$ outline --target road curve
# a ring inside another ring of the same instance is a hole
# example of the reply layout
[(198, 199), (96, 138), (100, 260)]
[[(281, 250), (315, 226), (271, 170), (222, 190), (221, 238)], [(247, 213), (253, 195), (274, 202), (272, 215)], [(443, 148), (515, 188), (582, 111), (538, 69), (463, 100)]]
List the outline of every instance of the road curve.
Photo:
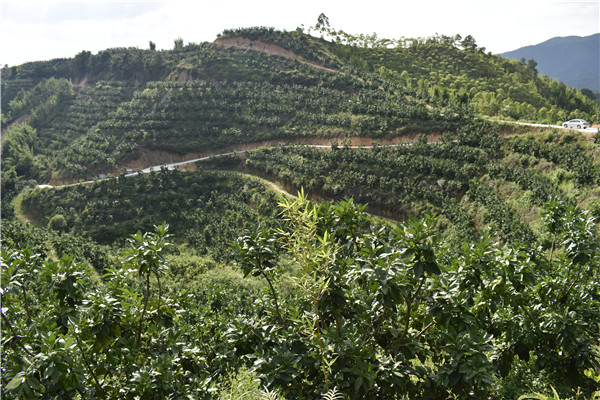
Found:
[(549, 128), (567, 130), (571, 130), (594, 134), (599, 133), (599, 128), (593, 128), (593, 127), (581, 129), (573, 128), (567, 128), (561, 125), (552, 125), (546, 124), (532, 123), (516, 121), (500, 120), (495, 120), (498, 122), (512, 124), (528, 126), (537, 127)]
[[(130, 177), (162, 170), (162, 169), (171, 170), (177, 169), (180, 166), (219, 157), (222, 157), (235, 154), (241, 154), (260, 149), (273, 148), (280, 146), (264, 147), (261, 146), (254, 149), (234, 151), (229, 151), (224, 153), (220, 153), (192, 159), (174, 163), (163, 164), (149, 167), (133, 172), (124, 175), (124, 177)], [(113, 177), (99, 178), (91, 180), (61, 185), (40, 184), (37, 187), (41, 189), (67, 187), (81, 185), (92, 184), (96, 182), (113, 179), (118, 179), (120, 176)], [(357, 149), (361, 148), (366, 149), (376, 147), (375, 145), (343, 145), (342, 147)], [(327, 149), (333, 147), (329, 145), (292, 144), (316, 148), (322, 148)], [(400, 143), (392, 144), (382, 146), (396, 147), (409, 145), (413, 142), (404, 142)]]
[[(238, 150), (215, 154), (174, 163), (163, 164), (149, 167), (141, 170), (123, 175), (126, 177), (136, 176), (139, 174), (144, 174), (164, 169), (171, 170), (176, 169), (180, 166), (214, 158), (236, 154), (241, 154), (262, 148), (275, 148), (280, 146), (275, 146), (265, 147), (261, 145), (253, 149), (243, 150)], [(495, 120), (497, 122), (528, 126), (580, 131), (590, 136), (599, 132), (598, 128), (577, 129), (571, 128), (564, 128), (563, 126), (503, 120)], [(111, 179), (118, 179), (118, 177), (108, 177), (69, 184), (59, 185), (42, 184), (37, 187), (41, 189), (48, 188), (56, 188), (73, 186), (78, 185), (92, 184), (96, 182)], [(375, 145), (343, 145), (343, 147), (356, 149), (361, 148), (365, 149), (376, 147)], [(331, 148), (331, 145), (320, 145), (291, 143), (288, 145), (301, 145), (316, 148)], [(382, 145), (383, 146), (395, 147), (409, 145), (414, 141)]]

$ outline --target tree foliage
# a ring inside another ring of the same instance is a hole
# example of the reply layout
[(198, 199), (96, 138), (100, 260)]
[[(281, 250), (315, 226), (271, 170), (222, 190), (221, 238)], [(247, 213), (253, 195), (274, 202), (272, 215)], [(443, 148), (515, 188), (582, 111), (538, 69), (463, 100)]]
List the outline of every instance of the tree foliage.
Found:
[(230, 258), (227, 243), (234, 240), (242, 229), (261, 222), (268, 227), (275, 223), (276, 215), (272, 205), (276, 200), (275, 194), (267, 190), (264, 183), (256, 179), (225, 171), (200, 171), (184, 173), (176, 170), (164, 170), (132, 177), (121, 176), (117, 179), (99, 182), (91, 186), (82, 185), (73, 187), (36, 189), (24, 195), (23, 207), (39, 219), (40, 223), (45, 225), (61, 214), (67, 224), (62, 229), (106, 244), (122, 243), (133, 229), (143, 231), (152, 230), (154, 220), (159, 220), (171, 225), (171, 231), (179, 236), (180, 241), (185, 241), (199, 254), (207, 254), (219, 261)]
[[(2, 391), (7, 398), (157, 398), (190, 395), (206, 399), (221, 387), (217, 379), (231, 368), (250, 371), (269, 391), (290, 398), (321, 398), (322, 394), (342, 393), (348, 398), (389, 398), (401, 393), (411, 398), (462, 398), (498, 396), (502, 398), (546, 389), (551, 382), (562, 396), (575, 387), (588, 396), (596, 389), (593, 371), (599, 371), (598, 245), (591, 217), (575, 207), (550, 228), (557, 233), (559, 250), (551, 260), (536, 246), (499, 244), (489, 234), (476, 241), (466, 241), (461, 248), (450, 247), (435, 229), (435, 217), (413, 218), (394, 227), (375, 226), (360, 206), (348, 199), (337, 203), (311, 203), (301, 193), (296, 200), (282, 201), (280, 208), (284, 222), (280, 228), (250, 232), (234, 245), (241, 271), (269, 282), (248, 311), (221, 309), (224, 300), (237, 298), (234, 291), (216, 303), (221, 289), (213, 286), (205, 294), (209, 302), (162, 286), (170, 266), (164, 255), (169, 246), (167, 227), (157, 227), (154, 233), (134, 234), (117, 265), (109, 267), (98, 281), (89, 267), (66, 255), (56, 260), (3, 240), (2, 261)], [(289, 254), (293, 268), (284, 273), (279, 254)], [(288, 274), (294, 275), (292, 287), (284, 283)]]
[[(375, 35), (351, 35), (333, 29), (323, 14), (315, 28), (332, 41), (315, 38), (300, 31), (282, 32), (269, 28), (250, 28), (224, 31), (216, 43), (185, 44), (179, 37), (173, 50), (125, 48), (107, 49), (94, 55), (84, 50), (72, 59), (27, 64), (2, 71), (4, 125), (25, 119), (38, 132), (38, 151), (48, 159), (48, 167), (56, 176), (65, 179), (81, 178), (113, 171), (148, 150), (158, 149), (180, 154), (221, 148), (234, 144), (267, 140), (297, 140), (305, 137), (336, 138), (349, 135), (376, 138), (431, 132), (456, 131), (471, 114), (554, 123), (570, 118), (585, 118), (595, 121), (599, 106), (587, 96), (558, 82), (537, 76), (533, 63), (510, 61), (485, 53), (470, 35), (463, 39), (460, 35), (398, 40), (380, 39)], [(230, 47), (227, 41), (240, 39), (279, 46), (286, 57)], [(50, 174), (35, 180), (49, 180)]]

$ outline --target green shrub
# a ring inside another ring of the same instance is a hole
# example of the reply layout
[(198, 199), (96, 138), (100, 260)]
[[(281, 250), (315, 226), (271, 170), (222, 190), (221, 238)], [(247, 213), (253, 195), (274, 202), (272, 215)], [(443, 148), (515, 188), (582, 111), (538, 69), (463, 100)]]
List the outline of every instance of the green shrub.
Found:
[(48, 224), (48, 228), (53, 230), (60, 231), (66, 231), (68, 226), (67, 222), (65, 218), (62, 214), (55, 214), (50, 220)]

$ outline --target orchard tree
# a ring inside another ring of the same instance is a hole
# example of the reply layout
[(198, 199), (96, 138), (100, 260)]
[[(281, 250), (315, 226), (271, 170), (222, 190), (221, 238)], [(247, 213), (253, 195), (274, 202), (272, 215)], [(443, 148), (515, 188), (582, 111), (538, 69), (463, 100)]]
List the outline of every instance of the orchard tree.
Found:
[(183, 39), (180, 37), (174, 40), (174, 49), (175, 51), (179, 51), (183, 50), (184, 44)]
[(462, 48), (466, 50), (476, 50), (477, 46), (475, 38), (471, 35), (468, 35), (464, 37), (460, 43)]

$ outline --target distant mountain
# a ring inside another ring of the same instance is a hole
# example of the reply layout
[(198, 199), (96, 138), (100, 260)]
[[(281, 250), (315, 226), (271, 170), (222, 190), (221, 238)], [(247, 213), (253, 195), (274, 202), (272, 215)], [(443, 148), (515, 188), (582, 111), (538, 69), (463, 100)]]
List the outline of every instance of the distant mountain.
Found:
[(596, 92), (600, 91), (600, 32), (586, 37), (575, 36), (561, 37), (556, 37), (539, 44), (525, 47), (512, 51), (502, 53), (501, 56), (512, 59), (534, 59), (538, 64), (537, 68), (540, 73), (559, 80), (572, 87), (580, 89), (588, 88)]

